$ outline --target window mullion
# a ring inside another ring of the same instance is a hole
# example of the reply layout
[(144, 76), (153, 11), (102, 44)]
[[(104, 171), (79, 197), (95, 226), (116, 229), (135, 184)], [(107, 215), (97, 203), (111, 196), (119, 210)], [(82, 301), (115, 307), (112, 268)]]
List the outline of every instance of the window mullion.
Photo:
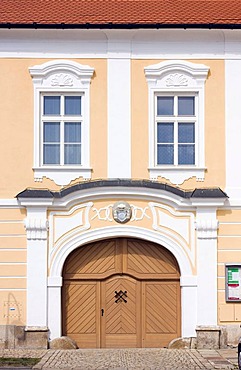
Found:
[(157, 127), (158, 121), (156, 116), (155, 125), (155, 133), (154, 131), (155, 143), (154, 151), (155, 165), (159, 164), (158, 163), (157, 154), (158, 141), (157, 134)]
[(64, 165), (64, 121), (63, 116), (60, 122), (60, 165)]
[(177, 118), (174, 122), (174, 165), (178, 165), (178, 123)]
[(65, 95), (61, 94), (60, 109), (61, 120), (60, 123), (60, 165), (64, 165), (64, 96)]

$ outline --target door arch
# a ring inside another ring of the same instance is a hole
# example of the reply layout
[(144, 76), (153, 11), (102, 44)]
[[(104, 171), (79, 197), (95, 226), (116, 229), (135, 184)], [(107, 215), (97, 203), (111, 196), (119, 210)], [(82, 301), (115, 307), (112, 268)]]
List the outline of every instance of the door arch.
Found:
[(179, 267), (175, 258), (168, 250), (154, 243), (134, 238), (113, 238), (88, 244), (73, 251), (66, 260), (63, 271), (64, 284), (62, 289), (63, 335), (67, 335), (75, 339), (81, 348), (148, 347), (164, 347), (173, 339), (181, 335), (180, 310), (180, 274)]

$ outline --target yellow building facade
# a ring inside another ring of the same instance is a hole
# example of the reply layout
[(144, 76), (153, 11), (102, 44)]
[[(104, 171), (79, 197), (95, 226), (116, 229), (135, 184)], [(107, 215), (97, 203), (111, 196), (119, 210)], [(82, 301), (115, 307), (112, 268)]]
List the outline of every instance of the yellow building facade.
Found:
[(237, 93), (240, 77), (241, 60), (238, 45), (241, 34), (225, 30), (26, 30), (3, 29), (0, 33), (0, 68), (1, 72), (0, 95), (2, 134), (0, 138), (1, 177), (0, 186), (0, 325), (3, 333), (0, 343), (7, 347), (4, 332), (11, 325), (24, 327), (26, 331), (48, 331), (50, 340), (67, 334), (81, 347), (166, 347), (172, 339), (196, 337), (198, 328), (226, 333), (226, 344), (237, 344), (241, 314), (241, 220), (241, 180), (237, 165), (240, 149), (238, 121), (241, 113)]

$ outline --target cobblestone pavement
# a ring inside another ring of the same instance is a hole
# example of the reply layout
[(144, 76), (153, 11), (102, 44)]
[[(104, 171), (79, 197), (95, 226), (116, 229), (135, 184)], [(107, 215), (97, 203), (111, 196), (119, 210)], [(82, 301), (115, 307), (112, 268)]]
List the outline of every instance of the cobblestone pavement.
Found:
[(153, 349), (80, 349), (76, 350), (0, 350), (0, 357), (36, 357), (41, 358), (40, 362), (32, 368), (34, 369), (43, 370), (128, 370), (184, 370), (207, 369), (238, 369), (237, 362), (237, 349), (215, 350), (187, 350)]

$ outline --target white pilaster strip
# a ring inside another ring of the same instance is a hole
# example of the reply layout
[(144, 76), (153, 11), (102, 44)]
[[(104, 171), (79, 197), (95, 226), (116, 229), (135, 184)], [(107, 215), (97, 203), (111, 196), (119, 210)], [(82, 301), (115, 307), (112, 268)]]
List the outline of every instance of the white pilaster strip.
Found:
[(130, 84), (131, 80), (130, 71), (130, 58), (114, 58), (110, 57), (108, 60), (108, 178), (131, 178), (131, 131)]
[(46, 217), (46, 207), (27, 207), (27, 217), (25, 221), (25, 225), (27, 234), (27, 326), (32, 326), (47, 327), (47, 235), (48, 225)]
[(231, 201), (235, 200), (241, 202), (241, 171), (238, 169), (239, 165), (239, 158), (241, 158), (241, 106), (238, 92), (239, 92), (241, 84), (241, 60), (225, 60), (225, 98), (226, 106), (225, 104), (226, 120), (226, 191)]
[(198, 285), (197, 296), (197, 325), (217, 325), (217, 233), (218, 223), (216, 217), (216, 208), (197, 208), (197, 220), (196, 224), (197, 236), (197, 281)]
[(61, 293), (62, 281), (62, 277), (51, 277), (49, 278), (48, 279), (48, 326), (50, 329), (50, 339), (53, 340), (53, 339), (61, 336), (62, 334), (61, 321), (62, 323), (61, 317), (62, 319), (61, 302)]
[(181, 290), (181, 295), (182, 317), (182, 337), (196, 337), (196, 331), (195, 331), (197, 320), (197, 280), (196, 276), (181, 276), (180, 282)]

